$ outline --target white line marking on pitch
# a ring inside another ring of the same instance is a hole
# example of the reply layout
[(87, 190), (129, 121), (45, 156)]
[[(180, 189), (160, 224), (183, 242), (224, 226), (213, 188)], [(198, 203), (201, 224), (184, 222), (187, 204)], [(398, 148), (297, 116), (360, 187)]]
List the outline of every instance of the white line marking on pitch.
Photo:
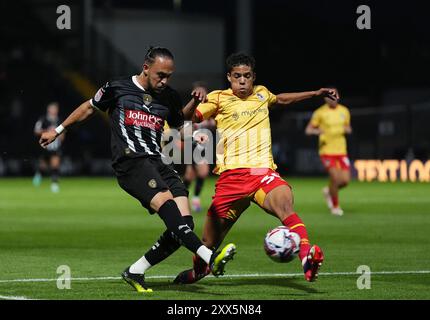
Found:
[[(226, 275), (221, 278), (247, 278), (270, 277), (300, 277), (304, 275), (301, 273), (257, 273), (253, 274), (236, 274)], [(386, 275), (409, 274), (415, 275), (420, 274), (430, 274), (430, 270), (419, 270), (415, 271), (383, 271), (371, 272), (371, 275)], [(39, 278), (41, 279), (20, 279), (0, 280), (0, 283), (27, 282), (53, 282), (58, 280), (56, 279)], [(61, 280), (82, 281), (87, 281), (110, 280), (118, 280), (122, 277), (81, 277), (79, 278), (63, 279)], [(360, 275), (360, 273), (352, 272), (337, 272), (325, 273), (323, 272), (318, 274), (321, 276), (347, 276)], [(158, 279), (175, 278), (175, 275), (160, 275), (156, 276), (146, 276), (146, 279)], [(206, 278), (213, 279), (217, 279), (211, 275)]]
[(1, 299), (6, 300), (34, 300), (23, 296), (6, 296), (0, 295), (0, 301)]

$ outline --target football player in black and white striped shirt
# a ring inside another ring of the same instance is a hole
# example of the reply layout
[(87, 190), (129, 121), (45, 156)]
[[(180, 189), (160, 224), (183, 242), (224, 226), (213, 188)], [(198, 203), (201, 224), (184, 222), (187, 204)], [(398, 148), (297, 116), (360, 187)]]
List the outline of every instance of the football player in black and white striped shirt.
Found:
[[(63, 134), (61, 138), (56, 140), (48, 146), (42, 153), (38, 161), (35, 174), (33, 178), (33, 184), (36, 186), (40, 186), (42, 179), (42, 172), (49, 172), (51, 176), (51, 191), (55, 193), (59, 192), (59, 171), (61, 160), (61, 147), (65, 137)], [(39, 118), (34, 127), (34, 133), (39, 139), (43, 133), (56, 128), (61, 123), (59, 119), (59, 104), (56, 102), (51, 102), (47, 107), (47, 111), (45, 115)]]
[[(108, 82), (99, 90), (91, 100), (85, 102), (75, 109), (64, 122), (55, 129), (41, 135), (40, 145), (45, 148), (73, 124), (86, 120), (97, 110), (108, 113), (111, 125), (111, 146), (113, 167), (119, 184), (125, 191), (138, 200), (151, 213), (157, 213), (167, 228), (156, 243), (137, 261), (125, 269), (122, 278), (139, 292), (152, 292), (145, 284), (145, 272), (151, 267), (159, 263), (174, 252), (182, 245), (202, 258), (209, 266), (215, 276), (223, 274), (225, 264), (232, 259), (236, 249), (234, 244), (229, 244), (219, 252), (214, 252), (205, 246), (193, 231), (194, 225), (188, 202), (188, 192), (176, 171), (169, 165), (162, 161), (161, 144), (164, 122), (183, 133), (184, 121), (181, 100), (178, 93), (166, 84), (174, 71), (174, 59), (172, 53), (166, 48), (157, 47), (149, 49), (145, 56), (142, 72), (138, 75)], [(206, 94), (198, 90), (194, 90), (191, 99), (184, 110), (195, 108), (198, 103), (206, 100)]]

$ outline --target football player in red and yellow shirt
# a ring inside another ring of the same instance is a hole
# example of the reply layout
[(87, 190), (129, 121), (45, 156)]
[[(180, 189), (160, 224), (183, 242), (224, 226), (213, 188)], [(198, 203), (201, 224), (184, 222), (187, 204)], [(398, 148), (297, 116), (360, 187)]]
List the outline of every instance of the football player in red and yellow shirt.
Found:
[(339, 216), (343, 215), (343, 211), (339, 205), (339, 201), (338, 197), (339, 189), (346, 187), (350, 180), (350, 163), (347, 153), (346, 134), (351, 134), (352, 130), (350, 123), (350, 113), (348, 109), (337, 101), (326, 97), (324, 98), (326, 103), (320, 107), (314, 112), (310, 121), (306, 128), (306, 135), (319, 135), (319, 152), (321, 160), (329, 175), (329, 186), (323, 188), (323, 193), (331, 213)]
[[(253, 202), (270, 214), (276, 217), (287, 227), (298, 234), (301, 238), (299, 255), (307, 281), (314, 281), (318, 274), (318, 270), (323, 260), (323, 251), (316, 245), (310, 245), (306, 227), (293, 208), (293, 198), (291, 187), (276, 171), (276, 166), (273, 160), (269, 115), (269, 108), (275, 104), (286, 105), (316, 96), (335, 96), (336, 92), (331, 89), (322, 89), (306, 92), (273, 94), (266, 87), (254, 84), (255, 78), (255, 59), (243, 53), (231, 55), (227, 60), (227, 78), (230, 83), (230, 88), (226, 90), (218, 90), (210, 93), (204, 103), (200, 103), (197, 108), (183, 108), (184, 118), (199, 122), (211, 117), (215, 118), (220, 137), (217, 147), (215, 173), (220, 175), (215, 187), (215, 194), (204, 225), (203, 236), (206, 245), (210, 247), (219, 247), (227, 233), (242, 213)], [(180, 273), (175, 279), (175, 283), (194, 283), (209, 273), (206, 264), (194, 255), (194, 268)]]

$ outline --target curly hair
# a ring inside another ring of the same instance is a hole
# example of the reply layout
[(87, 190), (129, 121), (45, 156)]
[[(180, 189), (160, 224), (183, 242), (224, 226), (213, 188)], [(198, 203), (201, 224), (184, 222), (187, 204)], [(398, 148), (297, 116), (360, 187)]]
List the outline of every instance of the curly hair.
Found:
[(226, 60), (226, 64), (227, 70), (229, 73), (235, 67), (240, 65), (244, 65), (248, 66), (253, 70), (251, 71), (255, 71), (255, 67), (256, 63), (254, 58), (251, 56), (241, 52), (237, 53), (234, 53), (229, 56)]

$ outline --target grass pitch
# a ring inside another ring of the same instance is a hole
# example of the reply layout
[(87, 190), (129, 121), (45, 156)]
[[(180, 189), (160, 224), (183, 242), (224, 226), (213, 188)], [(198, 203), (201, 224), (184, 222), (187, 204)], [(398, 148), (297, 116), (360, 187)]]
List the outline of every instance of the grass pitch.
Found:
[[(38, 189), (33, 187), (30, 179), (0, 179), (0, 299), (215, 299), (429, 299), (430, 273), (430, 184), (406, 183), (387, 184), (354, 182), (341, 193), (341, 203), (345, 212), (343, 217), (331, 216), (325, 206), (321, 192), (326, 179), (288, 179), (294, 188), (295, 208), (307, 226), (311, 242), (319, 244), (324, 250), (326, 259), (317, 282), (309, 283), (304, 281), (298, 259), (287, 264), (279, 264), (271, 261), (263, 252), (263, 239), (267, 230), (281, 223), (253, 205), (244, 213), (227, 237), (226, 242), (234, 242), (238, 248), (237, 256), (227, 267), (226, 276), (218, 278), (209, 277), (193, 285), (183, 286), (171, 284), (177, 273), (191, 266), (191, 254), (183, 247), (166, 260), (147, 272), (147, 282), (155, 291), (151, 294), (138, 294), (118, 277), (122, 270), (143, 255), (164, 229), (160, 219), (147, 213), (138, 202), (121, 190), (114, 179), (63, 178), (61, 182), (61, 193), (51, 194), (47, 178)], [(63, 265), (70, 267), (72, 280), (70, 289), (57, 289), (57, 268)], [(368, 266), (371, 271), (371, 288), (359, 290), (357, 286), (358, 277), (357, 268), (362, 265)], [(215, 178), (206, 182), (202, 195), (204, 210), (208, 208), (214, 189)], [(205, 213), (194, 214), (197, 234), (201, 235)]]

